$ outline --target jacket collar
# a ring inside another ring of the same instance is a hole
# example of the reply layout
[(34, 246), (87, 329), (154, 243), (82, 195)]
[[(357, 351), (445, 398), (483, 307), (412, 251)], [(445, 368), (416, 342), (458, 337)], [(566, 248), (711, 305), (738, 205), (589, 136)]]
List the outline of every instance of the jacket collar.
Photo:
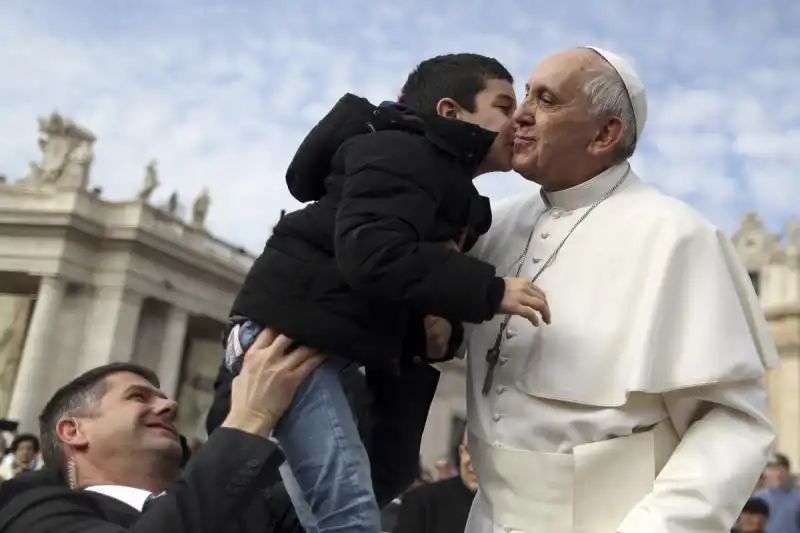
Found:
[(463, 121), (442, 117), (436, 114), (419, 114), (407, 107), (394, 102), (384, 102), (375, 109), (370, 126), (373, 131), (384, 129), (401, 129), (415, 132), (424, 136), (439, 148), (455, 157), (470, 168), (476, 170), (486, 157), (498, 133), (486, 130), (478, 126)]

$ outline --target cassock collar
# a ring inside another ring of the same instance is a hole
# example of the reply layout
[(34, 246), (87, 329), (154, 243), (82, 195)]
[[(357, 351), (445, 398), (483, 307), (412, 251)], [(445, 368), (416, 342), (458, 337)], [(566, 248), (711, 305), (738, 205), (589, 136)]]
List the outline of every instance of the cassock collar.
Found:
[(601, 199), (630, 169), (630, 164), (626, 161), (611, 167), (583, 183), (568, 189), (552, 192), (546, 192), (542, 189), (540, 193), (545, 205), (568, 210), (572, 210), (590, 206)]
[(108, 496), (129, 505), (139, 511), (142, 511), (145, 503), (151, 496), (150, 492), (140, 489), (132, 487), (120, 485), (98, 485), (85, 488), (85, 490), (94, 492)]

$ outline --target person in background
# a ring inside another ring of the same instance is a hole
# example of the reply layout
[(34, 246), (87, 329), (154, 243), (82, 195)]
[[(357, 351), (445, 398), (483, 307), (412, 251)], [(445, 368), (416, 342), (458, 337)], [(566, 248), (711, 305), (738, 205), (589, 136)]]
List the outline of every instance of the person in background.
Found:
[(787, 456), (780, 454), (775, 454), (768, 463), (763, 476), (768, 487), (758, 492), (755, 496), (765, 501), (769, 509), (769, 516), (765, 529), (766, 533), (800, 533), (800, 525), (797, 518), (800, 513), (800, 491), (792, 484), (791, 471), (791, 464)]
[(753, 497), (748, 500), (740, 514), (732, 533), (765, 533), (765, 526), (770, 514), (769, 505), (762, 499), (757, 497)]
[(404, 497), (400, 508), (397, 524), (391, 533), (463, 533), (474, 497), (478, 487), (468, 448), (466, 430), (459, 448), (459, 463), (458, 476), (445, 479), (411, 490)]
[(0, 451), (4, 455), (9, 450), (10, 446), (17, 434), (19, 423), (18, 421), (5, 419), (0, 419)]
[(40, 444), (38, 438), (32, 434), (20, 434), (13, 441), (9, 449), (10, 452), (0, 462), (0, 481), (6, 481), (26, 472), (37, 470), (42, 466), (41, 460), (39, 455), (40, 449)]

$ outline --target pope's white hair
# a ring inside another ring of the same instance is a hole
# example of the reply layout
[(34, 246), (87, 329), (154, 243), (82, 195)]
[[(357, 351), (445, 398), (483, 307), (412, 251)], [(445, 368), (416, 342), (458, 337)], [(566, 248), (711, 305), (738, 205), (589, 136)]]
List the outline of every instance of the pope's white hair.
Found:
[(611, 68), (604, 68), (596, 74), (593, 78), (586, 82), (583, 88), (585, 93), (589, 100), (592, 112), (597, 115), (616, 116), (621, 120), (623, 128), (622, 137), (616, 149), (616, 153), (620, 160), (626, 160), (632, 156), (635, 151), (637, 143), (636, 125), (634, 111), (624, 83), (617, 73)]

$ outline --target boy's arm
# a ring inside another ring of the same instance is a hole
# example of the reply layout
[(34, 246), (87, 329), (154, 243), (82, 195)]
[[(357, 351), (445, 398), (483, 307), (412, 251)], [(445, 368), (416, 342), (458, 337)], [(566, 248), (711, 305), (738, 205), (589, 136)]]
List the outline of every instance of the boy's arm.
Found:
[(445, 183), (429, 164), (430, 151), (424, 138), (397, 131), (385, 131), (357, 137), (345, 149), (345, 181), (336, 220), (335, 237), (336, 258), (343, 276), (354, 289), (370, 296), (390, 301), (409, 303), (423, 313), (476, 323), (491, 319), (498, 312), (505, 288), (503, 279), (495, 276), (494, 267), (478, 260), (448, 249), (440, 243), (420, 242), (434, 224), (438, 207), (445, 195)]

